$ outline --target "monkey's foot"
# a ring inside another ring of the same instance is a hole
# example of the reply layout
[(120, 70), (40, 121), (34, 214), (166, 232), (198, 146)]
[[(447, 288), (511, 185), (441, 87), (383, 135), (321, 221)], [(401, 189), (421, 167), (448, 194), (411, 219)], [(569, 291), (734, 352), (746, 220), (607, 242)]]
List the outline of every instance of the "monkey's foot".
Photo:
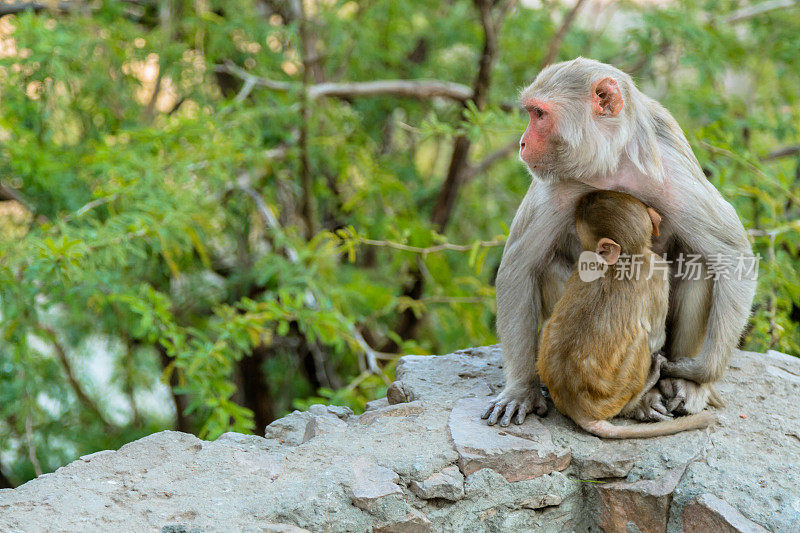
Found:
[(692, 381), (680, 378), (663, 378), (658, 382), (658, 387), (666, 402), (666, 407), (669, 412), (680, 415), (691, 414), (697, 413), (703, 410), (710, 402), (714, 393), (713, 388), (711, 384), (699, 384)]
[(665, 400), (658, 388), (653, 388), (643, 395), (639, 403), (634, 410), (630, 412), (629, 417), (638, 420), (647, 422), (654, 421), (661, 421), (670, 419), (671, 417), (669, 412), (665, 406)]
[(538, 416), (544, 416), (547, 412), (547, 405), (538, 384), (534, 385), (507, 387), (495, 398), (491, 401), (482, 415), (489, 425), (497, 423), (501, 415), (500, 425), (504, 427), (509, 425), (513, 418), (514, 424), (522, 424), (527, 414), (534, 411)]

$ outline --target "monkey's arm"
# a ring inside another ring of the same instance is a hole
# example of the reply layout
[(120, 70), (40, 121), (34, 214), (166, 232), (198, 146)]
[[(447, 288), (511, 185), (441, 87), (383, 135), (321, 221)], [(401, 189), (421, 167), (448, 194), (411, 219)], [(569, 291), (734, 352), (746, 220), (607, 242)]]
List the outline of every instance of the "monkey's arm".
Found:
[[(661, 375), (687, 379), (703, 384), (721, 379), (732, 351), (736, 348), (749, 316), (756, 285), (755, 275), (739, 279), (731, 272), (729, 276), (719, 276), (713, 283), (709, 313), (705, 335), (700, 353), (694, 358), (685, 357), (664, 363)], [(744, 229), (733, 207), (723, 199), (719, 193), (708, 184), (694, 182), (690, 191), (685, 192), (685, 201), (673, 218), (677, 236), (686, 246), (681, 248), (701, 255), (705, 264), (723, 259), (732, 262), (731, 271), (741, 259), (748, 265), (755, 260)]]
[(535, 182), (528, 191), (514, 219), (496, 280), (497, 316), (497, 328), (504, 355), (506, 385), (500, 395), (490, 402), (483, 415), (490, 425), (495, 424), (502, 414), (501, 426), (507, 426), (513, 418), (515, 423), (521, 424), (529, 412), (545, 415), (547, 407), (540, 390), (540, 381), (536, 371), (536, 363), (542, 307), (540, 283), (549, 283), (541, 278), (552, 256), (554, 243), (567, 232), (567, 225), (572, 217), (572, 206), (559, 210), (549, 188), (542, 182)]

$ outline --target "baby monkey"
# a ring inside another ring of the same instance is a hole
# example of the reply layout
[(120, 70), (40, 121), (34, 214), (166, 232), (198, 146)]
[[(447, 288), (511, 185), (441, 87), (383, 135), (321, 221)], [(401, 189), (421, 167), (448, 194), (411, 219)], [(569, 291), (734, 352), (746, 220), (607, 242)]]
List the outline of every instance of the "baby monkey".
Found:
[[(579, 199), (575, 212), (577, 233), (584, 251), (576, 269), (566, 283), (564, 292), (543, 329), (537, 369), (557, 408), (588, 432), (604, 438), (642, 438), (671, 434), (686, 430), (708, 427), (716, 418), (709, 412), (653, 423), (615, 425), (606, 420), (618, 415), (634, 416), (642, 402), (647, 402), (646, 394), (657, 382), (663, 357), (658, 353), (665, 341), (665, 324), (668, 307), (669, 285), (667, 264), (651, 250), (651, 236), (658, 236), (660, 215), (632, 196), (614, 191), (594, 191)], [(587, 257), (595, 259), (595, 270), (588, 269)], [(620, 261), (621, 254), (628, 261)]]

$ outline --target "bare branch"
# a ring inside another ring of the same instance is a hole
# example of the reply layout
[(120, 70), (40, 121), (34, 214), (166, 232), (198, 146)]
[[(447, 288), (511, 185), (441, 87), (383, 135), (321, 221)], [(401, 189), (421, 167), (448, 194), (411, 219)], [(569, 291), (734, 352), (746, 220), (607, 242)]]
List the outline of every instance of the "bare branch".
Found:
[(242, 87), (234, 99), (237, 102), (241, 102), (245, 100), (249, 95), (256, 84), (256, 81), (254, 77), (249, 77), (244, 80)]
[(800, 145), (796, 145), (792, 146), (789, 146), (778, 149), (760, 158), (761, 161), (770, 161), (781, 158), (794, 156), (800, 154)]
[[(485, 108), (488, 97), (491, 75), (498, 50), (498, 32), (504, 18), (515, 4), (517, 0), (507, 0), (498, 7), (493, 0), (472, 0), (479, 13), (484, 36), (483, 48), (478, 63), (478, 72), (474, 82), (471, 99), (463, 102), (462, 118), (470, 100), (480, 112)], [(444, 233), (453, 213), (459, 193), (469, 169), (469, 154), (472, 143), (468, 136), (462, 134), (455, 138), (447, 174), (436, 199), (431, 215), (431, 223), (440, 233)], [(421, 319), (410, 309), (405, 309), (394, 332), (403, 340), (413, 337)], [(410, 270), (411, 280), (404, 288), (402, 296), (416, 300), (422, 295), (425, 280), (418, 264)], [(395, 342), (388, 343), (385, 349), (394, 351)], [(492, 10), (494, 5), (500, 14), (493, 19)]]
[[(431, 221), (440, 233), (443, 233), (451, 217), (459, 191), (463, 183), (468, 164), (468, 158), (472, 143), (466, 135), (459, 135), (454, 142), (453, 150), (446, 178), (439, 192), (432, 212)], [(493, 2), (489, 0), (473, 0), (478, 9), (484, 34), (484, 43), (478, 66), (478, 71), (474, 84), (471, 100), (478, 110), (484, 110), (487, 101), (491, 75), (498, 50), (498, 41), (497, 30), (502, 22), (502, 18), (508, 11), (501, 6), (501, 15), (496, 20), (492, 20), (492, 10)]]
[(177, 371), (174, 366), (174, 360), (168, 353), (166, 348), (161, 344), (157, 342), (156, 347), (164, 374), (167, 378), (170, 392), (174, 405), (176, 418), (175, 421), (175, 430), (187, 433), (192, 433), (192, 422), (190, 418), (187, 414), (188, 404), (187, 395), (176, 392), (180, 385), (180, 379)]
[(227, 59), (224, 65), (216, 65), (213, 69), (217, 72), (229, 74), (237, 77), (245, 81), (251, 80), (253, 85), (267, 88), (272, 90), (284, 92), (299, 88), (297, 84), (286, 82), (276, 81), (266, 78), (253, 75)]
[(66, 11), (74, 7), (72, 2), (60, 2), (56, 4), (44, 2), (20, 2), (22, 3), (10, 4), (0, 4), (0, 17), (8, 15), (21, 13), (27, 11), (31, 11), (38, 12), (50, 9), (55, 9), (63, 11)]
[(11, 488), (15, 488), (16, 485), (3, 473), (3, 468), (1, 463), (0, 465), (0, 489)]
[(499, 12), (493, 25), (493, 30), (496, 35), (499, 31), (503, 22), (509, 13), (515, 8), (519, 0), (510, 0), (499, 7)]
[(159, 55), (158, 64), (158, 72), (153, 91), (144, 111), (144, 115), (148, 121), (152, 121), (155, 116), (156, 106), (163, 84), (163, 67), (161, 63), (161, 58)]
[[(238, 188), (251, 197), (255, 205), (257, 211), (267, 227), (273, 231), (277, 231), (281, 229), (278, 219), (274, 212), (266, 203), (258, 192), (250, 186), (244, 183), (239, 183)], [(296, 251), (291, 246), (286, 246), (285, 251), (286, 255), (290, 262), (295, 264), (299, 262), (299, 257)]]
[(300, 212), (304, 223), (305, 237), (310, 241), (316, 232), (316, 209), (313, 191), (313, 180), (309, 150), (309, 133), (311, 118), (309, 88), (312, 83), (312, 68), (317, 60), (312, 37), (308, 27), (309, 23), (304, 0), (293, 0), (299, 15), (299, 30), (301, 45), (301, 55), (303, 67), (302, 74), (302, 90), (300, 94), (300, 105), (301, 109), (298, 145), (300, 158), (300, 185), (301, 189)]
[(420, 80), (383, 80), (364, 82), (322, 83), (309, 87), (309, 96), (313, 99), (321, 97), (339, 97), (344, 98), (362, 96), (392, 96), (425, 99), (440, 97), (446, 98), (460, 102), (464, 102), (472, 97), (473, 91), (467, 86), (452, 82), (422, 79)]
[(470, 297), (448, 296), (435, 296), (420, 299), (424, 303), (455, 304), (464, 304), (468, 303), (481, 304), (486, 304), (488, 300), (493, 300), (494, 296), (480, 296)]
[(120, 196), (117, 194), (112, 194), (112, 195), (101, 197), (87, 203), (72, 214), (66, 215), (62, 220), (66, 222), (78, 218), (97, 207), (114, 201)]
[(705, 141), (700, 141), (700, 144), (707, 148), (712, 152), (723, 155), (737, 162), (750, 168), (760, 176), (767, 179), (771, 179), (760, 168), (746, 158), (727, 149), (713, 145)]
[(670, 41), (665, 40), (660, 43), (658, 50), (654, 53), (650, 54), (641, 54), (637, 61), (631, 65), (622, 67), (621, 69), (633, 77), (637, 77), (646, 66), (651, 62), (654, 57), (663, 55), (670, 47)]
[(306, 343), (312, 358), (316, 375), (319, 380), (321, 386), (329, 389), (333, 388), (330, 377), (329, 378), (325, 363), (325, 355), (317, 342)]
[[(0, 17), (16, 14), (28, 11), (40, 12), (45, 10), (67, 12), (74, 8), (85, 7), (85, 2), (36, 2), (23, 2), (10, 4), (4, 3), (0, 3)], [(123, 0), (127, 3), (136, 6), (145, 6), (153, 3), (148, 0)]]
[(496, 163), (506, 158), (519, 147), (519, 140), (515, 137), (509, 140), (507, 144), (493, 152), (479, 162), (469, 167), (465, 172), (464, 181), (468, 181), (474, 177), (485, 172)]
[(562, 41), (568, 30), (572, 24), (577, 13), (581, 7), (585, 0), (578, 0), (573, 7), (567, 14), (564, 19), (561, 26), (557, 31), (550, 43), (549, 49), (540, 66), (540, 70), (552, 63), (556, 57), (560, 49)]
[(0, 181), (0, 201), (11, 200), (17, 201), (20, 204), (27, 210), (32, 212), (31, 207), (18, 190)]
[(425, 247), (417, 247), (387, 240), (376, 240), (359, 237), (358, 242), (371, 246), (384, 247), (426, 255), (443, 251), (458, 251), (463, 252), (470, 251), (476, 247), (484, 248), (491, 247), (499, 247), (505, 244), (506, 240), (478, 241), (473, 244), (463, 245), (447, 243)]
[(50, 340), (54, 348), (57, 358), (63, 367), (70, 386), (80, 402), (85, 407), (101, 420), (106, 427), (110, 428), (114, 426), (107, 420), (97, 404), (91, 399), (85, 391), (75, 375), (68, 357), (64, 348), (58, 339), (56, 332), (50, 327), (39, 323), (38, 329), (45, 333)]
[[(312, 84), (308, 86), (308, 95), (311, 100), (327, 97), (349, 98), (355, 97), (392, 96), (412, 98), (416, 99), (445, 98), (459, 102), (464, 102), (473, 96), (473, 90), (465, 85), (457, 83), (430, 79), (421, 79), (417, 80), (380, 80), (364, 82), (345, 82)], [(281, 92), (285, 92), (301, 89), (300, 85), (290, 82), (275, 81), (268, 78), (256, 76), (229, 62), (225, 64), (215, 66), (215, 71), (230, 74), (243, 80), (245, 84), (237, 96), (237, 100), (244, 99), (254, 87), (262, 87)]]
[(789, 8), (794, 6), (800, 4), (799, 0), (769, 0), (764, 2), (743, 8), (735, 11), (723, 20), (727, 23), (735, 23), (745, 21), (773, 10)]
[(33, 435), (32, 418), (29, 411), (25, 421), (25, 433), (29, 459), (34, 467), (34, 471), (37, 477), (42, 475), (43, 471), (37, 457), (35, 447), (33, 440)]
[(800, 232), (800, 219), (797, 219), (770, 229), (749, 229), (747, 234), (753, 237), (757, 237), (768, 236), (772, 238), (779, 234), (791, 231), (796, 231)]

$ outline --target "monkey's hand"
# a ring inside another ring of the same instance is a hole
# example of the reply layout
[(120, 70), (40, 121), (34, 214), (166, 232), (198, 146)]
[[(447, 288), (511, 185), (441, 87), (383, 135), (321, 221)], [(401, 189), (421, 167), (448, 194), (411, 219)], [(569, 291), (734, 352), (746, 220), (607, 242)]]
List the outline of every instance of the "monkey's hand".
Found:
[(657, 388), (653, 388), (643, 395), (639, 403), (631, 413), (627, 416), (634, 419), (647, 422), (667, 420), (671, 418), (669, 413), (664, 404), (665, 400), (660, 392)]
[(692, 381), (680, 378), (663, 378), (658, 382), (658, 387), (666, 402), (666, 407), (669, 412), (680, 415), (699, 413), (709, 404), (709, 399), (713, 400), (714, 392), (710, 384), (699, 384)]
[(489, 425), (495, 425), (502, 414), (500, 426), (508, 426), (512, 419), (516, 425), (522, 424), (527, 414), (534, 411), (538, 416), (544, 416), (547, 412), (547, 405), (538, 382), (530, 384), (518, 384), (514, 385), (508, 384), (500, 394), (490, 402), (482, 416)]

